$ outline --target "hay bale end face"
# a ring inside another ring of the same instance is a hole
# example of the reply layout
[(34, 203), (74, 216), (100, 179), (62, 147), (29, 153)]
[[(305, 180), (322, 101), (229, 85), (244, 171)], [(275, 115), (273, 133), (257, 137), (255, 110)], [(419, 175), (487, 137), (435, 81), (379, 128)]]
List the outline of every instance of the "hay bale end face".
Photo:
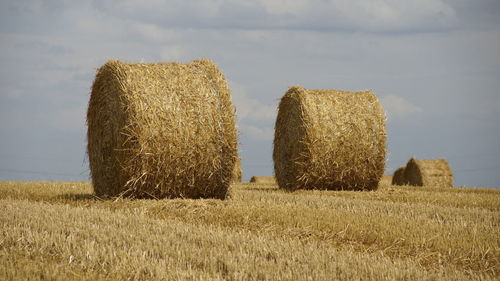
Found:
[(94, 192), (100, 196), (116, 196), (162, 198), (178, 197), (197, 198), (225, 198), (232, 178), (235, 163), (237, 159), (237, 134), (235, 126), (235, 112), (226, 80), (216, 65), (208, 60), (202, 59), (187, 64), (175, 63), (143, 63), (131, 64), (118, 61), (110, 61), (98, 69), (92, 88), (87, 115), (87, 150)]
[(264, 176), (252, 176), (249, 182), (251, 183), (266, 184), (276, 184), (276, 181), (274, 177)]
[(392, 181), (392, 185), (406, 185), (408, 184), (406, 180), (405, 179), (405, 167), (401, 167), (397, 169), (396, 169), (393, 176)]
[(307, 90), (301, 87), (291, 87), (281, 99), (279, 106), (275, 129), (273, 157), (276, 178), (280, 187), (289, 190), (301, 189), (360, 190), (372, 190), (377, 188), (385, 168), (386, 142), (385, 114), (375, 94), (370, 91), (356, 92), (333, 90)]
[(422, 186), (445, 187), (453, 187), (453, 173), (448, 163), (445, 159), (436, 159), (418, 160), (412, 157), (408, 162), (404, 171), (404, 177), (408, 184), (414, 186)]

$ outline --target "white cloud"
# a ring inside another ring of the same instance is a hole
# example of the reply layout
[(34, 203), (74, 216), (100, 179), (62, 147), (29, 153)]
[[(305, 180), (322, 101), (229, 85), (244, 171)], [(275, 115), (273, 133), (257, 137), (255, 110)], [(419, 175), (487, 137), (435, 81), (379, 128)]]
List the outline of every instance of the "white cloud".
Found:
[(248, 97), (243, 87), (234, 81), (230, 81), (229, 83), (233, 96), (233, 101), (236, 107), (237, 118), (240, 120), (247, 121), (251, 120), (256, 121), (271, 121), (275, 120), (276, 116), (276, 107), (268, 105), (261, 102), (259, 100)]
[(393, 95), (388, 95), (383, 97), (380, 101), (382, 104), (386, 112), (388, 117), (400, 117), (409, 115), (423, 111), (420, 107), (411, 103), (405, 99), (399, 96)]
[(258, 2), (265, 7), (266, 11), (271, 14), (281, 15), (290, 14), (303, 14), (305, 10), (309, 7), (310, 1), (308, 0), (259, 0)]
[(467, 113), (476, 115), (477, 116), (481, 116), (494, 115), (498, 116), (500, 113), (500, 97), (496, 96), (492, 96), (486, 97), (487, 96), (480, 97), (477, 95), (473, 98), (465, 101), (463, 107), (468, 107)]
[(458, 23), (455, 9), (443, 0), (374, 0), (370, 1), (362, 0), (315, 1), (303, 0), (259, 0), (255, 1), (235, 0), (162, 1), (154, 1), (144, 5), (142, 1), (133, 0), (116, 3), (112, 1), (103, 1), (96, 5), (105, 12), (124, 19), (141, 19), (146, 22), (159, 24), (165, 27), (212, 28), (259, 29), (289, 29), (338, 30), (352, 30), (370, 32), (436, 31), (449, 29)]
[(495, 101), (497, 102), (493, 105), (493, 109), (495, 113), (500, 114), (500, 100), (499, 101)]
[(152, 24), (137, 22), (139, 23), (136, 23), (132, 24), (132, 29), (137, 32), (145, 38), (157, 41), (161, 41), (165, 40), (169, 38), (169, 33), (164, 29), (154, 24)]
[(24, 1), (3, 1), (0, 3), (0, 7), (3, 8), (16, 11), (21, 11), (30, 13), (35, 14), (39, 14), (45, 12), (51, 12), (58, 11), (62, 9), (64, 5), (63, 1), (30, 0)]
[(375, 31), (392, 30), (438, 29), (443, 28), (447, 28), (457, 23), (456, 12), (452, 7), (441, 0), (414, 0), (410, 1), (388, 0), (375, 0), (371, 1), (359, 0), (344, 0), (334, 2), (335, 9), (350, 23), (362, 29)]
[[(270, 106), (263, 103), (256, 99), (250, 98), (246, 93), (244, 87), (233, 81), (229, 81), (229, 85), (231, 89), (234, 103), (236, 108), (236, 112), (239, 124), (238, 128), (243, 136), (247, 136), (253, 140), (262, 141), (268, 141), (273, 139), (274, 133), (274, 129), (269, 127), (269, 125), (274, 123), (276, 116), (276, 110), (274, 106)], [(259, 123), (257, 125), (253, 123)]]
[(240, 128), (242, 135), (247, 135), (253, 139), (255, 140), (264, 141), (268, 141), (273, 139), (274, 135), (274, 130), (273, 128), (265, 127), (261, 127), (250, 125), (241, 125)]
[(24, 91), (22, 89), (10, 87), (8, 87), (1, 93), (6, 95), (4, 96), (8, 99), (12, 100), (16, 100), (20, 99), (24, 96), (26, 95)]
[(169, 46), (163, 47), (160, 53), (160, 57), (162, 61), (180, 61), (184, 59), (186, 55), (186, 47), (184, 47), (180, 45), (173, 45)]
[(58, 131), (67, 132), (76, 132), (84, 130), (86, 117), (86, 109), (87, 109), (85, 104), (79, 104), (81, 105), (71, 107), (63, 108), (58, 109), (49, 118), (54, 119), (49, 122), (51, 128)]

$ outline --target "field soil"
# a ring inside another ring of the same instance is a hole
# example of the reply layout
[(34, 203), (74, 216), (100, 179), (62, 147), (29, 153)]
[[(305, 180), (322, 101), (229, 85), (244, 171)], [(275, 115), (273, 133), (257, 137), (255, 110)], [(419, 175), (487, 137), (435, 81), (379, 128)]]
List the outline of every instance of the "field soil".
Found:
[(134, 200), (119, 198), (103, 199), (93, 195), (91, 183), (57, 182), (0, 182), (0, 280), (500, 280), (500, 190), (489, 189), (392, 186), (386, 183), (377, 190), (368, 192), (350, 191), (303, 191), (289, 192), (278, 189), (276, 185), (248, 184), (234, 184), (231, 189), (231, 198), (225, 201), (212, 199), (199, 200), (179, 199), (149, 200)]

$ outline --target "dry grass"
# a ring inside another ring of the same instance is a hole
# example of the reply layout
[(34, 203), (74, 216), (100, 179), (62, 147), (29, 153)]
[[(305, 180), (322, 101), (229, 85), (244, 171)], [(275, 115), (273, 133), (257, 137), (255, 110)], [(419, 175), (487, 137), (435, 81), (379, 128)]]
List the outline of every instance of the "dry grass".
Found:
[(273, 157), (276, 179), (280, 187), (289, 190), (304, 189), (337, 190), (371, 190), (376, 189), (384, 171), (386, 148), (386, 133), (384, 112), (375, 94), (370, 91), (356, 92), (333, 90), (307, 90), (301, 87), (291, 87), (281, 99), (278, 110), (275, 129)]
[(88, 131), (88, 155), (94, 190), (98, 195), (159, 198), (172, 197), (205, 198), (225, 199), (232, 180), (234, 167), (237, 156), (237, 135), (235, 125), (235, 112), (231, 99), (231, 94), (223, 74), (211, 61), (202, 59), (187, 64), (175, 63), (144, 63), (130, 64), (117, 61), (109, 61), (98, 70), (92, 89), (87, 115)]
[(24, 279), (28, 276), (38, 279), (117, 279), (246, 280), (386, 280), (494, 280), (499, 278), (500, 212), (500, 190), (457, 188), (445, 189), (384, 186), (372, 192), (338, 191), (302, 191), (290, 193), (269, 185), (241, 184), (233, 186), (233, 198), (227, 201), (213, 200), (128, 200), (101, 200), (93, 196), (90, 183), (14, 183), (2, 182), (0, 186), (0, 220), (1, 226), (0, 249), (0, 279)]

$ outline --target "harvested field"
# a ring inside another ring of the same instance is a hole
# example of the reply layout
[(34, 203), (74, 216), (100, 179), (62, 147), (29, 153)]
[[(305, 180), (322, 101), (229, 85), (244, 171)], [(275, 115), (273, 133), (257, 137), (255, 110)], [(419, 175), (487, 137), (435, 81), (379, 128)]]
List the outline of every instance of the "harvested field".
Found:
[(451, 188), (441, 189), (430, 187), (413, 188), (392, 186), (383, 186), (373, 192), (301, 190), (296, 192), (287, 192), (272, 185), (244, 184), (233, 185), (231, 199), (223, 201), (210, 199), (194, 200), (187, 199), (135, 200), (128, 199), (104, 200), (92, 194), (90, 183), (0, 182), (0, 279), (63, 280), (140, 280), (149, 279), (204, 280), (208, 279), (231, 280), (325, 280), (498, 280), (500, 274), (498, 248), (500, 244), (500, 191), (489, 189)]

